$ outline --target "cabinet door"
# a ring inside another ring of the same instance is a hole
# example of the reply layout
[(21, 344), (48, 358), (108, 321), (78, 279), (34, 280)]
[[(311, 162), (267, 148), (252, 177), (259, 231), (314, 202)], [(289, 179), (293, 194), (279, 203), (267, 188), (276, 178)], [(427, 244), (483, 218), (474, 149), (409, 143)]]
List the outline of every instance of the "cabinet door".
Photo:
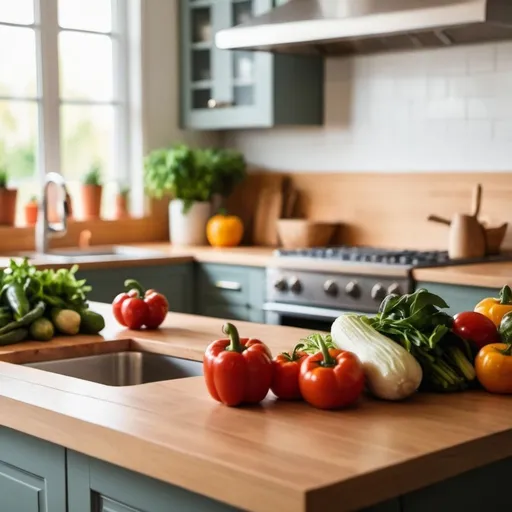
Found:
[(182, 95), (183, 117), (182, 122), (188, 128), (213, 129), (225, 129), (255, 127), (271, 127), (274, 123), (273, 82), (273, 55), (265, 52), (230, 51), (217, 49), (214, 42), (214, 36), (216, 32), (242, 23), (253, 16), (261, 14), (271, 9), (273, 5), (272, 0), (225, 0), (221, 2), (181, 0)]
[(237, 509), (206, 497), (186, 490), (173, 485), (167, 484), (95, 459), (68, 450), (67, 454), (68, 472), (68, 512), (199, 512), (203, 511), (214, 512), (235, 512)]
[(146, 289), (155, 288), (165, 295), (168, 299), (170, 310), (176, 312), (191, 313), (193, 308), (193, 263), (176, 265), (160, 265), (136, 267), (124, 267), (108, 269), (84, 270), (79, 272), (79, 277), (87, 279), (92, 288), (89, 297), (93, 301), (110, 303), (118, 293), (124, 290), (124, 281), (129, 278), (137, 279)]
[(464, 311), (472, 311), (477, 303), (485, 297), (489, 297), (498, 296), (499, 290), (486, 288), (463, 286), (435, 283), (420, 282), (416, 284), (416, 289), (420, 288), (424, 288), (435, 294), (440, 295), (450, 307), (446, 312), (453, 314)]
[(0, 433), (0, 510), (7, 512), (66, 512), (66, 500), (65, 449), (9, 429), (2, 427)]

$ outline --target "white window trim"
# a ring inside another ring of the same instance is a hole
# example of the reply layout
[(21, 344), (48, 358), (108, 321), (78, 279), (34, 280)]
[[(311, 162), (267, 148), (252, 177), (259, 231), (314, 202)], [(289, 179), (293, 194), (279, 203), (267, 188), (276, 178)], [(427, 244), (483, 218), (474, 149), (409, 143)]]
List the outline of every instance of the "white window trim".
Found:
[(107, 34), (113, 41), (113, 68), (114, 88), (112, 101), (68, 100), (60, 101), (58, 37), (61, 30), (85, 33), (101, 33), (93, 31), (66, 29), (60, 29), (58, 22), (58, 0), (34, 0), (35, 17), (33, 24), (29, 25), (2, 22), (1, 25), (34, 29), (36, 38), (37, 98), (1, 97), (10, 101), (31, 101), (39, 104), (38, 127), (39, 136), (38, 153), (38, 176), (42, 187), (46, 172), (61, 172), (60, 123), (60, 104), (78, 104), (89, 105), (100, 104), (116, 106), (114, 153), (114, 163), (117, 179), (128, 185), (131, 193), (131, 209), (134, 216), (144, 215), (143, 160), (142, 67), (142, 0), (112, 0), (112, 32)]

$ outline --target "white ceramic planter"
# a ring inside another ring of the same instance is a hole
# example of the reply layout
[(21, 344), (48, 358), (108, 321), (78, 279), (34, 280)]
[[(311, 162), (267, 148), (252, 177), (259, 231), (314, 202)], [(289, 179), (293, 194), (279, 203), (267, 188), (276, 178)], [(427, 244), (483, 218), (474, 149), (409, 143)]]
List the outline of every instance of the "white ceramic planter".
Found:
[(170, 238), (171, 244), (180, 246), (201, 245), (207, 245), (206, 232), (206, 225), (211, 213), (211, 206), (210, 202), (194, 202), (190, 209), (185, 213), (183, 213), (184, 202), (178, 199), (170, 200), (169, 207), (169, 222)]

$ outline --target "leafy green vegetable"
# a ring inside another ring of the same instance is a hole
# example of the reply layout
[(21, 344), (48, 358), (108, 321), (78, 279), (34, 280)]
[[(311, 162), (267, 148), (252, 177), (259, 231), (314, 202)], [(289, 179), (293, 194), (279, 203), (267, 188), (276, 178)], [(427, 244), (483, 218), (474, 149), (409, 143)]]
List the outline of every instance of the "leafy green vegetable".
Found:
[(315, 354), (321, 351), (321, 345), (320, 340), (323, 341), (327, 348), (328, 349), (335, 349), (336, 347), (333, 342), (330, 334), (321, 335), (323, 334), (314, 333), (303, 339), (302, 338), (295, 349), (300, 350), (309, 354)]
[(415, 293), (401, 296), (395, 295), (388, 295), (380, 305), (379, 312), (374, 318), (365, 318), (367, 322), (380, 333), (389, 337), (400, 344), (416, 358), (422, 367), (424, 376), (422, 387), (433, 390), (442, 391), (453, 391), (466, 389), (475, 378), (475, 371), (472, 364), (473, 356), (467, 342), (459, 338), (450, 331), (453, 321), (451, 315), (439, 310), (449, 307), (442, 298), (423, 289), (419, 289)]
[(92, 288), (86, 284), (86, 280), (77, 280), (75, 275), (78, 269), (77, 264), (70, 269), (54, 269), (39, 270), (24, 259), (19, 263), (13, 258), (2, 274), (2, 295), (10, 285), (15, 284), (22, 286), (27, 298), (32, 305), (40, 301), (50, 306), (63, 308), (78, 309), (87, 307), (87, 294)]

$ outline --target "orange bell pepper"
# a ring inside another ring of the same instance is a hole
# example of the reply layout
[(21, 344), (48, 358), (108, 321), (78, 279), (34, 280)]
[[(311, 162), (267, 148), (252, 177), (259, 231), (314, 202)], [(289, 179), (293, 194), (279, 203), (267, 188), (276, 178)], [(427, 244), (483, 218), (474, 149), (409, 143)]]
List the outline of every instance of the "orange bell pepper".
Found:
[(496, 327), (499, 327), (503, 316), (512, 311), (512, 289), (507, 285), (500, 290), (499, 298), (485, 298), (476, 305), (474, 311), (482, 314), (492, 320)]
[(512, 344), (495, 343), (487, 345), (480, 350), (475, 360), (475, 368), (478, 380), (485, 389), (491, 393), (512, 394)]

